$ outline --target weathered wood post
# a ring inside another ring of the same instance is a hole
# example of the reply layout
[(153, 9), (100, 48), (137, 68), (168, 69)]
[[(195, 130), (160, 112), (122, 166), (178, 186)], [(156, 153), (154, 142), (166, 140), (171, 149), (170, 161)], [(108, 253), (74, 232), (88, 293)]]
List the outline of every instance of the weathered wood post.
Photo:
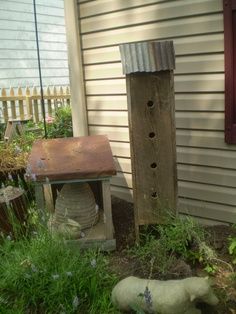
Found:
[(137, 235), (138, 235), (139, 225), (159, 223), (163, 221), (163, 216), (168, 211), (176, 212), (177, 192), (175, 123), (174, 89), (173, 70), (175, 67), (175, 59), (173, 41), (165, 41), (163, 42), (149, 42), (125, 44), (120, 46), (123, 71), (126, 77), (128, 104), (132, 167), (134, 204), (135, 212), (135, 219)]

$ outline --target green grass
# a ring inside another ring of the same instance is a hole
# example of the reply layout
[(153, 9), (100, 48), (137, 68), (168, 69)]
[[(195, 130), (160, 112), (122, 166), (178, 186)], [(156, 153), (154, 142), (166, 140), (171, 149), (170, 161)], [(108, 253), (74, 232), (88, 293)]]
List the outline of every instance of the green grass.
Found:
[[(57, 314), (113, 314), (118, 313), (111, 303), (111, 290), (119, 279), (112, 271), (109, 262), (109, 256), (95, 250), (84, 251), (66, 246), (62, 238), (52, 235), (43, 227), (39, 226), (37, 212), (32, 204), (27, 235), (23, 237), (14, 220), (12, 221), (17, 240), (13, 240), (5, 236), (0, 239), (0, 314), (39, 314)], [(171, 268), (179, 258), (187, 262), (194, 260), (212, 268), (212, 250), (205, 242), (205, 233), (202, 227), (189, 218), (185, 219), (173, 218), (164, 225), (157, 225), (151, 228), (147, 228), (141, 237), (141, 243), (130, 249), (125, 253), (132, 256), (135, 261), (134, 265), (139, 271), (141, 277), (164, 279), (172, 274)], [(136, 309), (136, 313), (142, 313)], [(235, 276), (231, 281), (235, 281)]]
[(22, 239), (16, 242), (5, 238), (0, 248), (0, 313), (65, 313), (79, 313), (83, 314), (90, 313), (115, 313), (110, 300), (110, 295), (112, 287), (117, 280), (115, 276), (108, 272), (107, 258), (99, 252), (93, 251), (82, 252), (79, 250), (71, 250), (65, 245), (61, 239), (52, 236), (47, 232), (41, 232), (30, 239)]

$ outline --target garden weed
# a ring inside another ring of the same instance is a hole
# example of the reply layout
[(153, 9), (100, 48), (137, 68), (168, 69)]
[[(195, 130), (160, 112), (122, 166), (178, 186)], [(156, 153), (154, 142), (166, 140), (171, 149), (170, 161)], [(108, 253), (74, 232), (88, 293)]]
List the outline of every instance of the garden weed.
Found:
[[(141, 242), (132, 248), (129, 249), (128, 252), (131, 256), (138, 258), (140, 262), (140, 266), (142, 269), (142, 273), (149, 278), (150, 272), (151, 267), (153, 275), (157, 274), (157, 275), (161, 274), (162, 275), (166, 274), (171, 265), (173, 264), (176, 259), (174, 255), (169, 253), (162, 244), (160, 240), (156, 238), (156, 236), (150, 233), (141, 235)], [(154, 263), (152, 264), (153, 259)]]
[(189, 217), (182, 218), (176, 217), (164, 225), (158, 225), (156, 228), (160, 235), (160, 240), (167, 250), (176, 254), (184, 258), (189, 258), (189, 253), (191, 249), (194, 245), (199, 245), (204, 239), (205, 235), (202, 227)]
[[(228, 249), (229, 253), (232, 257), (232, 263), (235, 264), (236, 264), (236, 238), (235, 236), (231, 236), (227, 239), (229, 240), (229, 244)], [(233, 225), (233, 228), (236, 228), (236, 225)]]
[(141, 262), (143, 270), (147, 273), (150, 267), (150, 262), (153, 258), (155, 261), (153, 268), (153, 273), (159, 275), (166, 275), (178, 259), (181, 259), (187, 262), (195, 263), (196, 261), (201, 263), (205, 266), (208, 266), (207, 271), (211, 266), (211, 270), (215, 269), (212, 261), (215, 256), (213, 251), (205, 242), (206, 233), (202, 227), (192, 219), (188, 217), (183, 218), (170, 216), (170, 217), (165, 224), (152, 226), (151, 230), (147, 228), (141, 236), (139, 244), (129, 250), (129, 254), (130, 254), (139, 258)]
[(236, 264), (236, 237), (229, 237), (229, 253), (232, 257), (233, 261), (232, 260), (233, 264)]

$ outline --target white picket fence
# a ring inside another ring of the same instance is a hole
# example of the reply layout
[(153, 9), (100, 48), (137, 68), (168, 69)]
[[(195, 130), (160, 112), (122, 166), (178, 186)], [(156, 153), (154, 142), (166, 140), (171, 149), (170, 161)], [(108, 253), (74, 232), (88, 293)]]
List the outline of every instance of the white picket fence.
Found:
[[(1, 91), (0, 100), (0, 123), (6, 123), (10, 119), (20, 118), (21, 119), (26, 119), (32, 117), (35, 123), (39, 122), (42, 118), (42, 110), (40, 90), (34, 86), (31, 90), (29, 87), (24, 88), (18, 87), (16, 94), (13, 88), (10, 88), (8, 93), (4, 87)], [(66, 87), (48, 87), (43, 91), (45, 106), (45, 111), (50, 117), (54, 113), (57, 108), (63, 106), (70, 106), (70, 90), (68, 86)]]

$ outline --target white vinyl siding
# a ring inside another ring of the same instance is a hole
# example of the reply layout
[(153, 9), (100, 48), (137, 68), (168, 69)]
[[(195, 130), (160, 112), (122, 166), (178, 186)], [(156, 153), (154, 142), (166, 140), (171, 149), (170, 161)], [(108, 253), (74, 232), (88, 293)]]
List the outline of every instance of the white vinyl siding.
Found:
[[(33, 0), (0, 0), (0, 7), (0, 88), (5, 88), (23, 86), (39, 86), (38, 62), (37, 60), (36, 41), (33, 8)], [(69, 79), (65, 28), (64, 13), (64, 4), (63, 0), (36, 0), (39, 37), (39, 44), (41, 61), (43, 84), (44, 86), (51, 85), (69, 85)]]
[(236, 222), (236, 146), (228, 145), (224, 142), (224, 45), (222, 0), (212, 0), (145, 1), (137, 0), (125, 1), (107, 0), (93, 1), (79, 1), (78, 5), (83, 56), (87, 106), (89, 130), (90, 134), (108, 134), (118, 171), (117, 177), (112, 178), (112, 190), (115, 195), (132, 201), (132, 176), (131, 171), (127, 105), (125, 77), (122, 72), (119, 48), (119, 44), (138, 41), (159, 40), (169, 39), (174, 41), (176, 56), (175, 85), (177, 157), (178, 165), (179, 209), (184, 214), (188, 213), (196, 217), (226, 222)]

